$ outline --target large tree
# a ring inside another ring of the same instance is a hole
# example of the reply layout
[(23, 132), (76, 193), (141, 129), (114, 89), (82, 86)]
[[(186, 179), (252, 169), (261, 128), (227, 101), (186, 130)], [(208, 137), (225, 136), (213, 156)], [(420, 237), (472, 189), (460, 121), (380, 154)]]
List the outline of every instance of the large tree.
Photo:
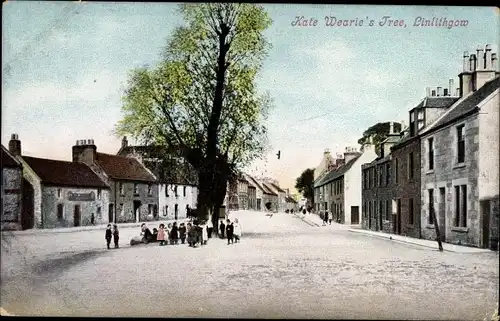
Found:
[(296, 180), (295, 188), (306, 198), (311, 200), (311, 203), (314, 204), (314, 169), (305, 169), (301, 174)]
[[(363, 132), (363, 136), (358, 140), (358, 144), (364, 146), (369, 140), (371, 136), (373, 139), (373, 143), (375, 146), (377, 154), (379, 154), (380, 149), (380, 145), (382, 141), (386, 139), (388, 134), (390, 133), (390, 122), (380, 122), (368, 128), (368, 129)], [(395, 133), (399, 133), (401, 130), (401, 124), (393, 121), (393, 129)]]
[(120, 135), (127, 134), (147, 144), (174, 147), (197, 172), (199, 193), (197, 202), (198, 215), (204, 217), (223, 203), (227, 182), (233, 174), (262, 154), (266, 145), (266, 128), (264, 124), (270, 104), (268, 96), (258, 94), (255, 84), (256, 78), (270, 45), (263, 36), (263, 31), (270, 26), (271, 20), (261, 5), (226, 3), (221, 4), (181, 4), (179, 10), (185, 21), (185, 25), (175, 30), (163, 54), (161, 63), (154, 68), (139, 68), (131, 72), (123, 106), (124, 117), (117, 125), (116, 132)]

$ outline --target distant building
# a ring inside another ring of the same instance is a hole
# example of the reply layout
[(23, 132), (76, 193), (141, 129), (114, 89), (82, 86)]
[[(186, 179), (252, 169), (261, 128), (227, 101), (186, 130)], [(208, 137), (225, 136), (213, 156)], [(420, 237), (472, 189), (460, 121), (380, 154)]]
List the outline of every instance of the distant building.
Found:
[(274, 193), (278, 196), (277, 203), (277, 211), (280, 212), (285, 212), (286, 208), (287, 208), (286, 199), (287, 195), (285, 191), (279, 187), (278, 182), (275, 180), (266, 179), (265, 182), (267, 187)]
[[(1, 230), (19, 230), (33, 227), (33, 220), (26, 220), (27, 215), (22, 212), (22, 191), (23, 183), (22, 164), (15, 156), (11, 155), (7, 149), (2, 144), (1, 154), (2, 176), (2, 191), (1, 189), (2, 204)], [(13, 138), (17, 137), (14, 133)]]
[[(262, 180), (258, 181), (264, 190), (264, 207), (266, 211), (277, 212), (278, 212), (278, 194), (275, 192), (273, 190), (269, 185), (270, 184)], [(270, 208), (268, 209), (266, 205), (266, 204), (270, 203)]]
[(108, 219), (106, 216), (110, 193), (109, 185), (105, 182), (85, 164), (24, 156), (21, 155), (21, 142), (17, 135), (13, 134), (9, 143), (10, 153), (16, 157), (22, 163), (23, 173), (23, 206), (26, 225), (33, 225), (25, 227), (49, 228), (91, 225), (91, 219), (94, 215), (94, 224), (108, 223)]
[(108, 213), (108, 220), (113, 222), (122, 223), (159, 220), (158, 205), (158, 185), (156, 177), (136, 158), (110, 154), (98, 153), (94, 140), (79, 140), (72, 148), (74, 163), (83, 163), (87, 165), (105, 181), (110, 187), (110, 193)]
[(187, 217), (188, 213), (188, 209), (195, 209), (197, 205), (198, 190), (197, 183), (197, 173), (183, 158), (178, 155), (178, 151), (158, 146), (130, 146), (126, 137), (122, 138), (122, 146), (117, 154), (122, 156), (133, 157), (137, 159), (142, 163), (155, 175), (158, 180), (158, 198), (159, 212), (162, 219), (183, 219)]
[(358, 152), (354, 147), (347, 147), (344, 156), (344, 160), (345, 164), (336, 168), (328, 173), (321, 179), (315, 182), (314, 187), (315, 199), (315, 209), (319, 212), (329, 211), (335, 221), (344, 224), (361, 224), (360, 210), (362, 202), (361, 177), (361, 165), (373, 161), (377, 156), (373, 144), (367, 144), (364, 148), (362, 153)]
[(255, 196), (256, 204), (255, 209), (258, 211), (263, 211), (265, 210), (264, 201), (264, 196), (265, 192), (264, 188), (261, 183), (257, 182), (259, 181), (253, 177), (249, 175), (246, 175), (247, 181), (249, 182), (249, 186), (252, 185), (255, 187)]

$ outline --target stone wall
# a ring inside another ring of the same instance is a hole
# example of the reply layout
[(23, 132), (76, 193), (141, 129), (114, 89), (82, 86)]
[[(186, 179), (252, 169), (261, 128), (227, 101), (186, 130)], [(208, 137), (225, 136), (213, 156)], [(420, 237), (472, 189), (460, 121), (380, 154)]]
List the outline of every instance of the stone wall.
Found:
[[(158, 184), (151, 184), (151, 194), (148, 194), (149, 183), (128, 181), (119, 181), (111, 180), (110, 184), (111, 190), (110, 203), (116, 204), (115, 209), (116, 221), (119, 223), (129, 223), (147, 221), (155, 221), (159, 219), (158, 196)], [(138, 215), (136, 218), (134, 211), (134, 201), (140, 201), (141, 205), (138, 210)], [(134, 195), (134, 184), (138, 183), (138, 193)], [(119, 187), (121, 182), (123, 185), (123, 194), (120, 194)], [(153, 213), (149, 213), (149, 205), (153, 205)]]
[[(445, 242), (473, 246), (481, 246), (482, 240), (482, 229), (479, 215), (478, 186), (478, 135), (479, 131), (477, 115), (473, 115), (464, 120), (426, 136), (422, 138), (422, 171), (421, 178), (422, 182), (421, 193), (422, 215), (421, 220), (423, 228), (422, 238), (435, 240), (434, 225), (429, 225), (429, 204), (428, 189), (434, 189), (434, 207), (436, 215), (441, 223), (440, 232), (444, 234)], [(454, 189), (455, 185), (467, 185), (467, 228), (454, 227), (455, 207), (455, 196)], [(456, 165), (456, 125), (465, 124), (465, 161), (463, 165)], [(428, 170), (427, 138), (434, 137), (434, 170)], [(439, 206), (444, 206), (445, 218), (439, 217)], [(445, 198), (439, 198), (439, 188), (445, 188)]]
[[(421, 238), (421, 184), (421, 162), (420, 139), (415, 139), (405, 143), (392, 150), (392, 184), (394, 184), (394, 198), (397, 202), (398, 198), (401, 203), (401, 213), (399, 219), (396, 213), (395, 208), (393, 212), (392, 224), (396, 224), (396, 228), (400, 227), (399, 234), (416, 238)], [(408, 172), (409, 160), (409, 154), (413, 151), (414, 163), (414, 171), (413, 178), (409, 178)], [(410, 199), (413, 199), (413, 224), (410, 224)], [(398, 182), (396, 182), (396, 170), (398, 171)], [(396, 163), (398, 168), (396, 169)]]
[[(109, 189), (60, 187), (50, 186), (42, 186), (42, 207), (43, 227), (48, 228), (80, 226), (86, 226), (91, 225), (91, 215), (94, 214), (95, 220), (95, 224), (103, 224), (108, 222)], [(74, 200), (70, 199), (70, 194), (77, 194), (88, 194), (93, 193), (94, 196), (87, 200)], [(79, 206), (80, 210), (80, 220), (75, 226), (75, 206)], [(62, 205), (63, 213), (62, 219), (58, 218), (58, 205)]]
[(32, 213), (35, 221), (34, 226), (36, 228), (44, 228), (43, 220), (42, 215), (42, 188), (40, 180), (31, 168), (23, 161), (21, 157), (17, 158), (22, 162), (23, 166), (23, 177), (26, 184), (31, 184), (33, 191), (33, 200), (27, 200), (27, 201), (33, 202), (33, 209), (34, 213)]
[(1, 230), (19, 230), (22, 228), (21, 223), (22, 195), (22, 168), (3, 168), (2, 189), (1, 188), (2, 205)]

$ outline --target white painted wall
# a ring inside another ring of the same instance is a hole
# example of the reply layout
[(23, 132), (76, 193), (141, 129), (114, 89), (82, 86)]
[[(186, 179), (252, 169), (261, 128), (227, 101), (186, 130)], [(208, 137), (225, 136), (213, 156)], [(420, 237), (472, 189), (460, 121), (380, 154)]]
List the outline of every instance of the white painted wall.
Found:
[(373, 145), (366, 145), (364, 148), (363, 153), (355, 162), (349, 170), (344, 176), (344, 208), (345, 224), (347, 225), (351, 224), (351, 206), (358, 206), (359, 210), (359, 222), (362, 223), (362, 170), (361, 166), (365, 163), (371, 163), (377, 156)]
[[(159, 187), (159, 215), (160, 219), (175, 219), (175, 206), (177, 203), (178, 209), (178, 214), (177, 219), (182, 219), (187, 217), (186, 209), (186, 205), (188, 205), (192, 208), (196, 208), (198, 191), (197, 192), (197, 187), (193, 186), (185, 185), (181, 185), (161, 184)], [(177, 185), (178, 196), (176, 197), (173, 189)], [(168, 187), (168, 198), (166, 195), (166, 190)], [(184, 197), (184, 187), (186, 190), (186, 194)]]
[(480, 114), (478, 115), (479, 127), (479, 175), (478, 179), (479, 195), (479, 199), (494, 197), (499, 195), (499, 132), (499, 88), (493, 94), (488, 97), (479, 105), (480, 109)]

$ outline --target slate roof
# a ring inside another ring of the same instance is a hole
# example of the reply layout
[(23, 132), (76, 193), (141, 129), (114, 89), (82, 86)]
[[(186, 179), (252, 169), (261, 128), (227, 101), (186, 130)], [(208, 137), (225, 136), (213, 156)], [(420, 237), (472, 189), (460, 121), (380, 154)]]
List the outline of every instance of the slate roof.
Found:
[(263, 182), (262, 185), (265, 194), (277, 196), (277, 195), (267, 184)]
[(458, 118), (467, 114), (474, 111), (479, 103), (480, 103), (487, 97), (493, 93), (496, 89), (500, 88), (500, 77), (497, 77), (490, 81), (485, 84), (480, 88), (456, 106), (451, 109), (445, 113), (443, 117), (426, 130), (424, 130), (423, 134), (427, 134), (448, 124), (452, 122)]
[(275, 188), (278, 192), (282, 193), (286, 193), (285, 191), (275, 184), (273, 183), (269, 183), (270, 186)]
[(22, 166), (20, 162), (12, 155), (10, 153), (2, 144), (1, 153), (1, 164), (2, 168), (22, 168)]
[(286, 197), (286, 202), (292, 203), (296, 203), (298, 202), (291, 197), (289, 196)]
[(96, 162), (111, 179), (134, 181), (150, 182), (151, 183), (156, 182), (156, 178), (135, 158), (101, 153), (97, 153), (97, 157)]
[(320, 181), (316, 184), (315, 183), (314, 187), (318, 187), (326, 184), (344, 175), (353, 165), (358, 159), (361, 155), (359, 155), (354, 158), (349, 161), (349, 162), (342, 166), (337, 169), (330, 172)]
[(418, 108), (424, 107), (431, 108), (445, 108), (450, 106), (454, 103), (460, 98), (458, 97), (427, 97), (422, 100), (420, 104), (413, 109)]
[(249, 179), (249, 181), (252, 181), (256, 187), (257, 187), (265, 193), (266, 192), (264, 188), (254, 177), (247, 175)]
[(72, 162), (23, 156), (21, 157), (37, 175), (41, 180), (42, 184), (48, 185), (59, 186), (86, 187), (109, 188), (109, 186), (95, 173), (84, 163)]

